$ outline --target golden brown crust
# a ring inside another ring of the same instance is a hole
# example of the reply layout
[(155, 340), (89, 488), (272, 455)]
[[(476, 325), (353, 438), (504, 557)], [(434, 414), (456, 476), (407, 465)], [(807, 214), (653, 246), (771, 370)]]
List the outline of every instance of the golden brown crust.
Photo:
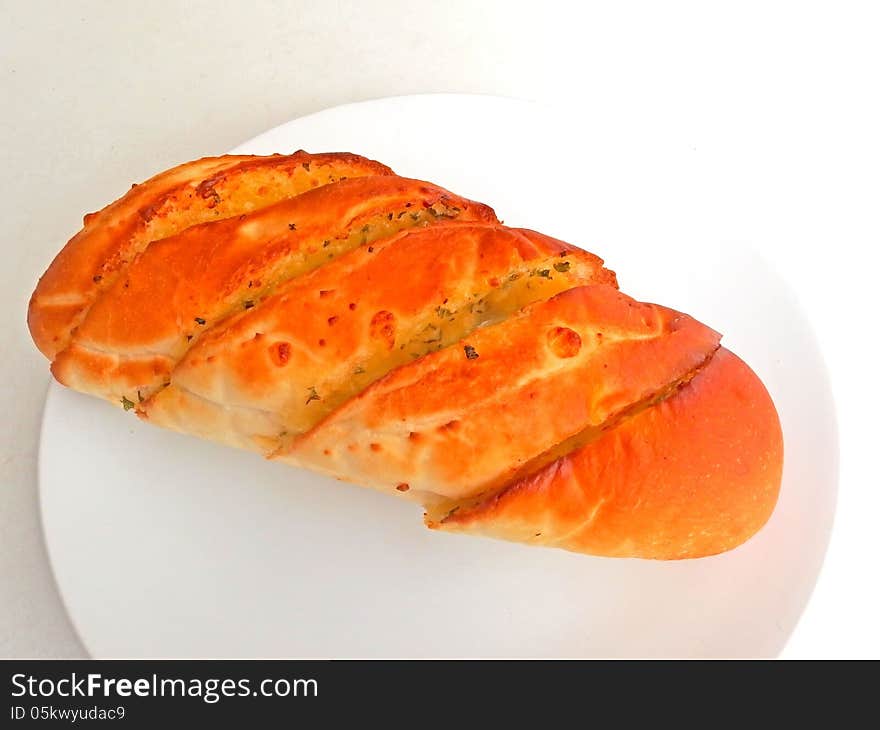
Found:
[(72, 330), (77, 326), (95, 298), (110, 286), (132, 257), (154, 240), (166, 237), (197, 223), (239, 215), (345, 177), (394, 174), (382, 164), (348, 153), (311, 154), (299, 151), (292, 155), (252, 156), (231, 155), (201, 159), (175, 167), (131, 188), (124, 196), (97, 212), (84, 216), (84, 226), (59, 253), (39, 282), (30, 302), (28, 322), (32, 336), (39, 349), (51, 360), (67, 345)]
[(727, 350), (721, 349), (693, 379), (670, 397), (632, 417), (589, 444), (508, 487), (474, 507), (458, 509), (445, 519), (428, 525), (435, 528), (554, 547), (596, 555), (661, 559), (676, 559), (706, 556), (732, 549), (752, 536), (768, 519), (776, 503), (781, 479), (783, 444), (778, 417), (765, 387), (747, 365)]
[(118, 402), (148, 397), (168, 380), (174, 366), (192, 343), (224, 317), (260, 303), (277, 285), (320, 266), (350, 250), (399, 230), (449, 219), (495, 221), (491, 209), (424, 182), (393, 176), (355, 178), (317, 188), (246, 215), (191, 227), (176, 235), (154, 242), (131, 263), (93, 305), (73, 336), (70, 344), (52, 363), (52, 373), (63, 384)]
[(392, 493), (400, 482), (410, 485), (409, 497), (426, 500), (467, 498), (508, 479), (521, 467), (555, 445), (587, 429), (596, 429), (630, 406), (655, 396), (699, 367), (717, 349), (719, 335), (686, 315), (655, 305), (639, 303), (606, 285), (574, 287), (548, 300), (534, 304), (504, 322), (478, 329), (459, 343), (399, 367), (341, 407), (276, 457)]

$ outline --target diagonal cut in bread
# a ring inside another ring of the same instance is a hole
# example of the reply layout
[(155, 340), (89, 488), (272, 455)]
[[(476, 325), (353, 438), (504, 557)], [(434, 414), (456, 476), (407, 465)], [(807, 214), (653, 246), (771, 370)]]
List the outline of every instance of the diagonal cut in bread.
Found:
[[(524, 306), (581, 283), (614, 283), (614, 277), (597, 257), (537, 233), (477, 222), (453, 222), (422, 228), (411, 228), (350, 253), (282, 286), (259, 306), (242, 312), (213, 328), (193, 346), (171, 375), (171, 385), (143, 403), (141, 410), (152, 422), (269, 454), (277, 450), (283, 441), (303, 433), (388, 372), (456, 342), (479, 327), (508, 317)], [(399, 272), (405, 273), (405, 284), (397, 285)]]
[(229, 315), (257, 306), (278, 286), (323, 265), (353, 249), (402, 230), (448, 220), (496, 220), (490, 208), (463, 199), (433, 185), (394, 176), (355, 178), (314, 189), (251, 213), (217, 222), (197, 225), (154, 243), (137, 256), (93, 305), (73, 335), (70, 344), (55, 357), (51, 370), (60, 383), (118, 402), (121, 397), (146, 399), (166, 383), (174, 366), (202, 334)]
[(554, 547), (601, 556), (679, 559), (711, 555), (732, 549), (759, 530), (769, 518), (776, 502), (782, 467), (782, 438), (773, 403), (762, 383), (742, 360), (722, 348), (688, 381), (662, 401), (645, 408), (527, 476), (513, 481), (491, 495), (426, 521), (431, 528)]
[(71, 333), (79, 324), (96, 298), (109, 288), (134, 257), (153, 241), (171, 236), (193, 225), (247, 213), (316, 187), (355, 177), (394, 174), (386, 165), (349, 153), (311, 154), (299, 151), (291, 155), (251, 156), (231, 155), (202, 159), (180, 165), (133, 186), (124, 196), (97, 212), (84, 216), (84, 226), (59, 253), (41, 279), (30, 301), (28, 321), (34, 341), (42, 352), (51, 360), (68, 344)]

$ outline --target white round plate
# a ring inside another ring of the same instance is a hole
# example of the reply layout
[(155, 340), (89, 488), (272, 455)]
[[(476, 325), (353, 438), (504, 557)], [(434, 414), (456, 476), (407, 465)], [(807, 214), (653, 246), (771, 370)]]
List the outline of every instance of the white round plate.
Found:
[(60, 591), (85, 646), (96, 657), (684, 657), (773, 656), (782, 649), (811, 593), (827, 545), (836, 497), (837, 445), (833, 405), (822, 361), (809, 325), (783, 281), (753, 249), (725, 240), (724, 220), (730, 216), (730, 194), (749, 181), (714, 176), (687, 142), (669, 130), (623, 130), (523, 102), (492, 97), (433, 95), (387, 99), (335, 108), (282, 125), (239, 147), (238, 153), (350, 150), (381, 160), (403, 175), (424, 178), (491, 205), (508, 224), (530, 227), (581, 245), (603, 256), (628, 294), (689, 312), (725, 334), (724, 342), (750, 363), (770, 389), (782, 418), (786, 455), (781, 500), (770, 522), (755, 538), (727, 555), (670, 563), (600, 558), (427, 531), (415, 505), (141, 423), (132, 415), (53, 384), (47, 397), (40, 453), (40, 486), (45, 533)]

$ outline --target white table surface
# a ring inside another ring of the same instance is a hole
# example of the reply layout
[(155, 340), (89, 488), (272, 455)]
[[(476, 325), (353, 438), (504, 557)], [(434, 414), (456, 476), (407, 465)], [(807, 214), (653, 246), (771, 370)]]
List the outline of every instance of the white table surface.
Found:
[(80, 226), (82, 213), (97, 209), (139, 180), (180, 161), (219, 152), (288, 119), (341, 103), (398, 94), (433, 92), (491, 93), (567, 105), (595, 133), (605, 125), (625, 125), (635, 134), (687, 140), (713, 175), (738, 175), (745, 181), (740, 198), (721, 204), (717, 235), (723, 240), (752, 242), (784, 273), (800, 297), (824, 348), (838, 405), (841, 451), (840, 497), (831, 548), (815, 594), (785, 653), (789, 657), (880, 657), (876, 516), (880, 507), (880, 478), (872, 457), (877, 450), (877, 343), (874, 297), (880, 230), (880, 128), (878, 20), (869, 3), (736, 3), (722, 13), (704, 4), (614, 4), (614, 9), (570, 10), (571, 3), (520, 4), (477, 0), (353, 2), (32, 2), (0, 0), (0, 222), (0, 368), (0, 656), (68, 657), (85, 655), (61, 604), (44, 548), (37, 499), (36, 464), (41, 410), (48, 378), (46, 365), (29, 340), (23, 316), (34, 283), (63, 242)]

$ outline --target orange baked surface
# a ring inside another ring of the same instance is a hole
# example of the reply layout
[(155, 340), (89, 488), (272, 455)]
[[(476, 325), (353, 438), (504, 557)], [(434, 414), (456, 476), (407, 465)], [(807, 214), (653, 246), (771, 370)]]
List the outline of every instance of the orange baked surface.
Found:
[(712, 555), (743, 543), (767, 521), (777, 501), (783, 458), (782, 435), (773, 402), (755, 372), (720, 345), (721, 335), (687, 314), (634, 300), (617, 289), (617, 276), (593, 253), (534, 231), (503, 226), (492, 209), (427, 182), (400, 177), (380, 163), (348, 153), (311, 154), (301, 151), (291, 155), (208, 157), (158, 174), (94, 215), (58, 254), (32, 295), (27, 319), (34, 340), (62, 384), (108, 400), (153, 424), (205, 437), (424, 504), (428, 527), (606, 556), (675, 559)]

